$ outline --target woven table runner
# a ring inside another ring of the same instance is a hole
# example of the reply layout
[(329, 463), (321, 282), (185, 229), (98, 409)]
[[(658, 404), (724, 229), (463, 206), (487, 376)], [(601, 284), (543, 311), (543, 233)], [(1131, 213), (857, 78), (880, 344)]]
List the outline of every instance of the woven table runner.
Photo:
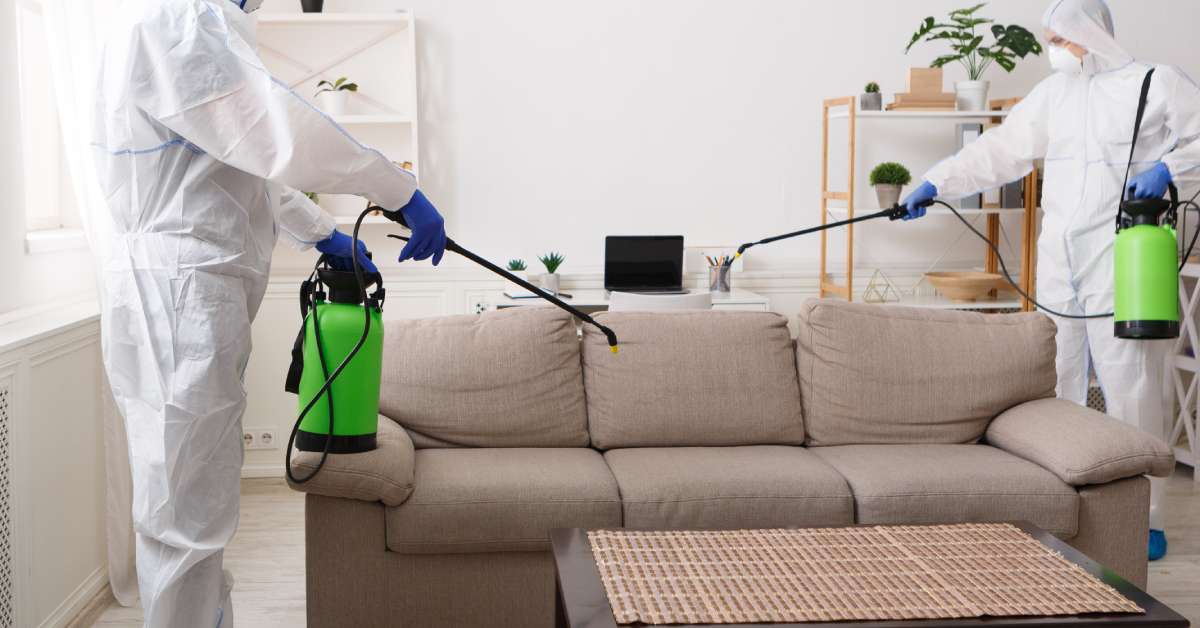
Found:
[(878, 620), (1067, 615), (1096, 612), (1144, 613), (1137, 605), (1018, 528), (1008, 524), (935, 525), (717, 531), (591, 531), (587, 536), (617, 623), (674, 624), (685, 623), (714, 624)]

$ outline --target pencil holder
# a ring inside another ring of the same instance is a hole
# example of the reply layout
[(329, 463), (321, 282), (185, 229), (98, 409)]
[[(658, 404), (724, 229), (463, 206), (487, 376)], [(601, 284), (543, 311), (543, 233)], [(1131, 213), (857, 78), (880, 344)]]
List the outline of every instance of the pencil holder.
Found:
[(732, 270), (730, 266), (722, 265), (718, 266), (709, 266), (709, 285), (710, 291), (714, 294), (728, 295), (731, 291), (731, 284)]

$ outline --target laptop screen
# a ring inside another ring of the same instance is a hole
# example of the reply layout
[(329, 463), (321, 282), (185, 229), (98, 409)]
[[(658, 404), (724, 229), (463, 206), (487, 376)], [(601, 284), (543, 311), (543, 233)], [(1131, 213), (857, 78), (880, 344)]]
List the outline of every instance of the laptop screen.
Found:
[(604, 285), (607, 290), (636, 290), (677, 289), (682, 286), (684, 236), (608, 236), (606, 240)]

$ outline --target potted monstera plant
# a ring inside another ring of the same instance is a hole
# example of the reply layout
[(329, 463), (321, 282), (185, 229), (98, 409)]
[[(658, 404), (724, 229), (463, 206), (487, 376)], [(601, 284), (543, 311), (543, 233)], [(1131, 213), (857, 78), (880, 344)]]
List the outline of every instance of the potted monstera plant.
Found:
[[(919, 42), (946, 42), (952, 51), (937, 57), (930, 66), (940, 68), (953, 63), (959, 63), (966, 69), (968, 80), (956, 83), (956, 105), (959, 110), (981, 111), (986, 109), (989, 83), (981, 78), (993, 64), (1009, 72), (1014, 71), (1018, 60), (1030, 55), (1039, 56), (1043, 50), (1033, 33), (1018, 25), (1001, 25), (977, 14), (987, 3), (983, 3), (950, 12), (946, 22), (940, 22), (933, 17), (927, 17), (913, 35), (906, 48), (906, 54)], [(992, 40), (984, 43), (989, 34)], [(986, 33), (978, 33), (981, 28)]]

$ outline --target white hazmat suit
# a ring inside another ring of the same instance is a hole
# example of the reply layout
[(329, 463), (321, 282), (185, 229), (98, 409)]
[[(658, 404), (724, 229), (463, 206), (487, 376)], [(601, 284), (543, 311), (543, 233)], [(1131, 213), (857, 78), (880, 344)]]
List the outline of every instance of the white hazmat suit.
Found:
[(334, 221), (297, 190), (359, 194), (385, 208), (400, 209), (417, 189), (413, 177), (376, 151), (367, 148), (269, 74), (255, 52), (252, 20), (231, 0), (127, 0), (114, 20), (101, 62), (93, 144), (101, 185), (114, 226), (111, 258), (104, 269), (103, 343), (106, 367), (117, 403), (127, 423), (134, 492), (133, 500), (138, 576), (146, 627), (197, 628), (231, 624), (232, 610), (221, 566), (223, 549), (234, 533), (238, 518), (240, 469), (243, 457), (241, 419), (246, 399), (242, 378), (251, 348), (250, 325), (263, 296), (278, 229), (303, 247), (324, 240), (334, 229)]
[[(1103, 0), (1056, 0), (1043, 17), (1043, 26), (1088, 50), (1078, 74), (1059, 72), (1041, 82), (1015, 107), (1004, 123), (935, 167), (924, 177), (946, 198), (960, 198), (1019, 179), (1031, 171), (1037, 158), (1045, 159), (1042, 232), (1038, 242), (1037, 299), (1047, 307), (1070, 315), (1113, 312), (1113, 250), (1116, 212), (1120, 201), (1141, 86), (1151, 66), (1136, 61), (1114, 40), (1111, 14)], [(1057, 395), (1085, 405), (1091, 366), (1103, 391), (1108, 414), (1164, 439), (1168, 412), (1163, 393), (1167, 341), (1115, 339), (1113, 318), (1077, 320), (1057, 318)], [(1130, 177), (1162, 160), (1176, 179), (1200, 165), (1200, 90), (1179, 69), (1159, 65), (1155, 71)], [(1153, 480), (1150, 528), (1162, 530), (1162, 480)]]

